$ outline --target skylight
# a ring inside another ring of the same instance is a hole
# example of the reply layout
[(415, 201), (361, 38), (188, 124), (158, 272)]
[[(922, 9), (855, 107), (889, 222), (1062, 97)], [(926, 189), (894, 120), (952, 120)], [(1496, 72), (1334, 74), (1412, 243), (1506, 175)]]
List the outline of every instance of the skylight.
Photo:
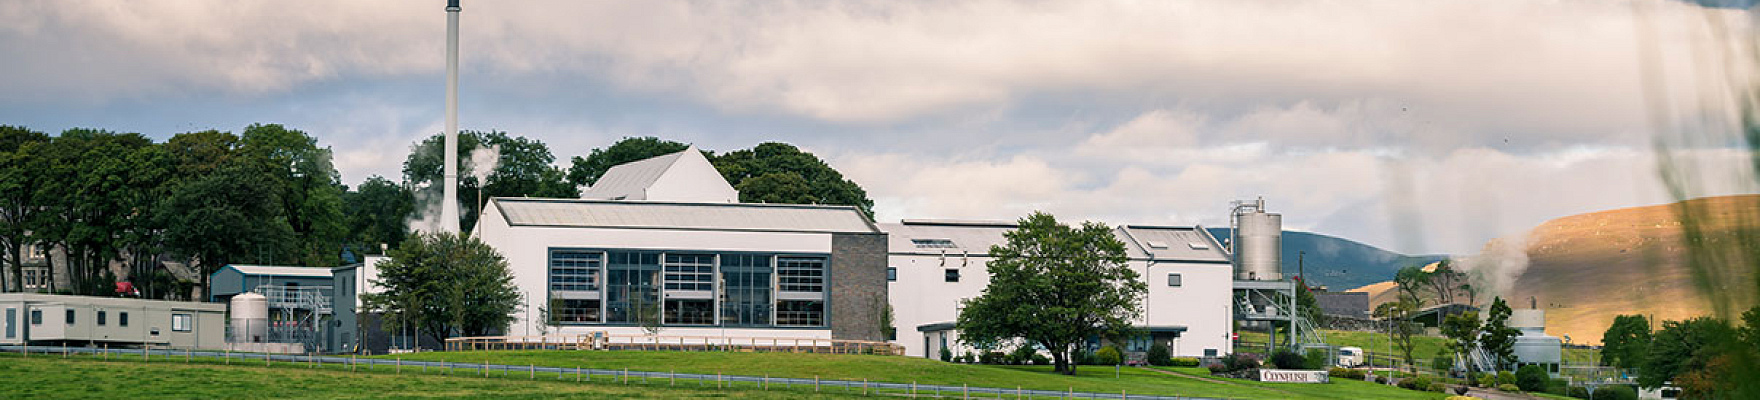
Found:
[(918, 248), (931, 249), (946, 249), (957, 248), (957, 245), (949, 239), (911, 239), (914, 246)]

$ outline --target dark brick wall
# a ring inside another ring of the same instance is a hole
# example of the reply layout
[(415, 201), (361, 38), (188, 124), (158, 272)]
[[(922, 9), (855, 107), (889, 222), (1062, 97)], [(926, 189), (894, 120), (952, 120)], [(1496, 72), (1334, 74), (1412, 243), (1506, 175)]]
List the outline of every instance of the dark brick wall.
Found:
[(834, 339), (863, 340), (879, 341), (884, 340), (880, 333), (880, 316), (888, 305), (886, 276), (887, 260), (887, 235), (883, 233), (869, 234), (834, 234), (832, 238), (830, 310), (831, 317), (830, 325)]

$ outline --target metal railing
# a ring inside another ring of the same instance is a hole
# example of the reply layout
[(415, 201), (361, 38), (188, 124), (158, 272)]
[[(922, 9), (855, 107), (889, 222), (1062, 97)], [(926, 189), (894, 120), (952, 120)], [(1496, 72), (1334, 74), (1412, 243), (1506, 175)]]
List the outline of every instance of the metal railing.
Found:
[(446, 339), (446, 351), (494, 350), (610, 350), (775, 352), (849, 354), (904, 355), (903, 346), (887, 342), (829, 339), (662, 335), (610, 335), (603, 331), (577, 335), (462, 337)]
[(702, 374), (606, 369), (551, 367), (436, 361), (408, 361), (396, 358), (362, 358), (351, 356), (287, 355), (155, 348), (128, 349), (0, 345), (0, 353), (18, 354), (27, 357), (51, 357), (70, 358), (74, 355), (101, 357), (106, 360), (138, 360), (142, 362), (194, 363), (316, 369), (340, 368), (349, 372), (465, 376), (490, 378), (632, 385), (710, 388), (721, 390), (781, 390), (808, 393), (837, 393), (868, 396), (898, 396), (952, 398), (1030, 398), (1152, 400), (1213, 400), (1213, 398), (1132, 394), (1125, 390), (1104, 393), (1067, 390), (1026, 389), (1022, 386), (1011, 388), (855, 380), (829, 380), (817, 378), (784, 378), (748, 375)]

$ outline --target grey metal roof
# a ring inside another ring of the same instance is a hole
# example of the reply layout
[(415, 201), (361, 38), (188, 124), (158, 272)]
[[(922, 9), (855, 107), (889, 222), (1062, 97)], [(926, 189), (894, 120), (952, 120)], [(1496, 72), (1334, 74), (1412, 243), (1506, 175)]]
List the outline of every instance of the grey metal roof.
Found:
[[(958, 255), (967, 254), (976, 256), (987, 255), (990, 246), (1006, 244), (1005, 233), (1016, 228), (1014, 222), (996, 221), (904, 220), (899, 223), (880, 223), (880, 228), (889, 234), (889, 253), (896, 254)], [(1116, 237), (1126, 244), (1126, 257), (1139, 260), (1197, 261), (1228, 263), (1229, 259), (1216, 240), (1203, 231), (1202, 227), (1174, 227), (1122, 226), (1113, 230)], [(951, 246), (920, 246), (917, 241), (944, 240), (951, 242)], [(1166, 247), (1153, 249), (1150, 242)]]
[(266, 275), (290, 277), (317, 277), (328, 278), (332, 276), (329, 268), (321, 268), (290, 266), (278, 266), (246, 265), (232, 264), (227, 266), (240, 272), (249, 275)]
[(582, 198), (597, 199), (609, 199), (640, 198), (645, 196), (639, 196), (669, 169), (678, 159), (686, 154), (696, 152), (700, 157), (700, 152), (694, 146), (681, 151), (617, 165), (610, 168), (592, 185), (582, 193)]
[(847, 233), (880, 233), (878, 229), (854, 207), (840, 206), (727, 203), (699, 203), (517, 198), (495, 198), (490, 201), (510, 226), (544, 226), (759, 231)]

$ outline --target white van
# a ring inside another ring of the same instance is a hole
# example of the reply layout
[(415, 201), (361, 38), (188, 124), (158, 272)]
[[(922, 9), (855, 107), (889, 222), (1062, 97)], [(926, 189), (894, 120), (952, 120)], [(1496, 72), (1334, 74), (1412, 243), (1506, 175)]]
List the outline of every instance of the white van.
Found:
[(1362, 348), (1357, 347), (1340, 347), (1338, 351), (1337, 366), (1347, 368), (1353, 368), (1364, 364), (1365, 360), (1365, 355)]

